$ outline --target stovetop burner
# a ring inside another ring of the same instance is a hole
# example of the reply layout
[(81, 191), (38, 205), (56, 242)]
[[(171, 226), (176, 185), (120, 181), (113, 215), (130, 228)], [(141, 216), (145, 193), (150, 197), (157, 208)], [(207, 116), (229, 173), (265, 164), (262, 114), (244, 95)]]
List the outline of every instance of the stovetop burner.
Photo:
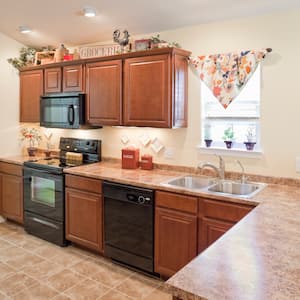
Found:
[[(57, 157), (44, 158), (35, 160), (31, 160), (24, 162), (24, 165), (30, 167), (38, 169), (45, 169), (55, 173), (63, 173), (63, 169), (66, 168), (78, 166), (89, 163), (101, 161), (101, 140), (91, 140), (68, 138), (60, 138), (60, 148), (61, 156)], [(66, 159), (66, 153), (68, 152), (82, 153), (83, 159), (82, 161), (78, 160), (74, 160)]]

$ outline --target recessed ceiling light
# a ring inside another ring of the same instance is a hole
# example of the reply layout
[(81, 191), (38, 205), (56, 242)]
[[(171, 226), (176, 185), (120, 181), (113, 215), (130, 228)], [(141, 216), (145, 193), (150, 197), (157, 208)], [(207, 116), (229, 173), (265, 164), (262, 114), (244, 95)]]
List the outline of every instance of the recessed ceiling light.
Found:
[(87, 17), (95, 17), (96, 15), (96, 13), (94, 9), (92, 8), (84, 8), (83, 11), (84, 16)]
[(19, 32), (25, 34), (30, 33), (32, 31), (28, 26), (22, 25), (20, 26), (19, 27)]

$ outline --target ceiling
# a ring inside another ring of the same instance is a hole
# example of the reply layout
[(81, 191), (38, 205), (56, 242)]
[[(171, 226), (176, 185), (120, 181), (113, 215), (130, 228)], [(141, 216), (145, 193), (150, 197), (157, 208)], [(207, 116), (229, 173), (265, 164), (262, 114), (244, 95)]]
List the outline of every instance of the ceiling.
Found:
[[(232, 0), (163, 0), (129, 0), (125, 1), (111, 0), (58, 0), (44, 1), (28, 0), (24, 1), (10, 0), (1, 5), (0, 16), (0, 32), (26, 45), (39, 47), (50, 45), (56, 47), (62, 43), (71, 46), (110, 40), (115, 29), (128, 29), (131, 35), (143, 34), (163, 31), (191, 25), (216, 21), (263, 14), (296, 8), (300, 8), (300, 0), (254, 0), (250, 1)], [(93, 7), (97, 13), (96, 17), (92, 18), (83, 17), (82, 11), (83, 7)], [(18, 31), (19, 25), (27, 25), (34, 30), (28, 34), (23, 34)]]

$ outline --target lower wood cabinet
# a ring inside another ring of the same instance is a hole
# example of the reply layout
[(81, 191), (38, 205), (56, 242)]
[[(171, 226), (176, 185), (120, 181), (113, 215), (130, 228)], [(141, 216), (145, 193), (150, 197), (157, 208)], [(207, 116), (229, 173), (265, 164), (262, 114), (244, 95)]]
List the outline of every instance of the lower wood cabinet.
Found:
[(23, 214), (23, 187), (22, 166), (17, 165), (8, 163), (0, 162), (0, 193), (1, 213), (3, 216), (11, 220), (21, 223), (24, 221)]
[(65, 199), (66, 203), (66, 239), (85, 247), (103, 253), (103, 236), (102, 232), (103, 228), (102, 221), (103, 210), (102, 206), (101, 181), (99, 180), (71, 175), (66, 175), (66, 195)]
[(239, 221), (252, 210), (255, 206), (233, 203), (222, 201), (213, 200), (211, 199), (199, 198), (198, 225), (198, 254), (204, 250), (212, 244), (231, 228), (234, 225)]
[(165, 277), (169, 277), (176, 273), (180, 269), (184, 266), (197, 255), (197, 198), (164, 192), (156, 192), (155, 223), (155, 271)]
[(199, 229), (200, 239), (199, 244), (202, 240), (202, 245), (204, 245), (203, 250), (209, 246), (213, 243), (218, 239), (234, 225), (234, 223), (228, 222), (212, 219), (207, 218), (203, 218), (202, 221), (201, 227)]

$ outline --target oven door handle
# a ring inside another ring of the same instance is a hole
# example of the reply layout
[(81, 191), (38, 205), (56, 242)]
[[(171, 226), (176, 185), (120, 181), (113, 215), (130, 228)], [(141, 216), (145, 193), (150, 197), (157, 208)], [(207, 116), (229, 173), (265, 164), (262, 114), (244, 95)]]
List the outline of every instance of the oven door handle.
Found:
[(56, 229), (59, 229), (59, 227), (51, 223), (44, 220), (38, 219), (40, 218), (33, 217), (32, 220), (43, 225)]

